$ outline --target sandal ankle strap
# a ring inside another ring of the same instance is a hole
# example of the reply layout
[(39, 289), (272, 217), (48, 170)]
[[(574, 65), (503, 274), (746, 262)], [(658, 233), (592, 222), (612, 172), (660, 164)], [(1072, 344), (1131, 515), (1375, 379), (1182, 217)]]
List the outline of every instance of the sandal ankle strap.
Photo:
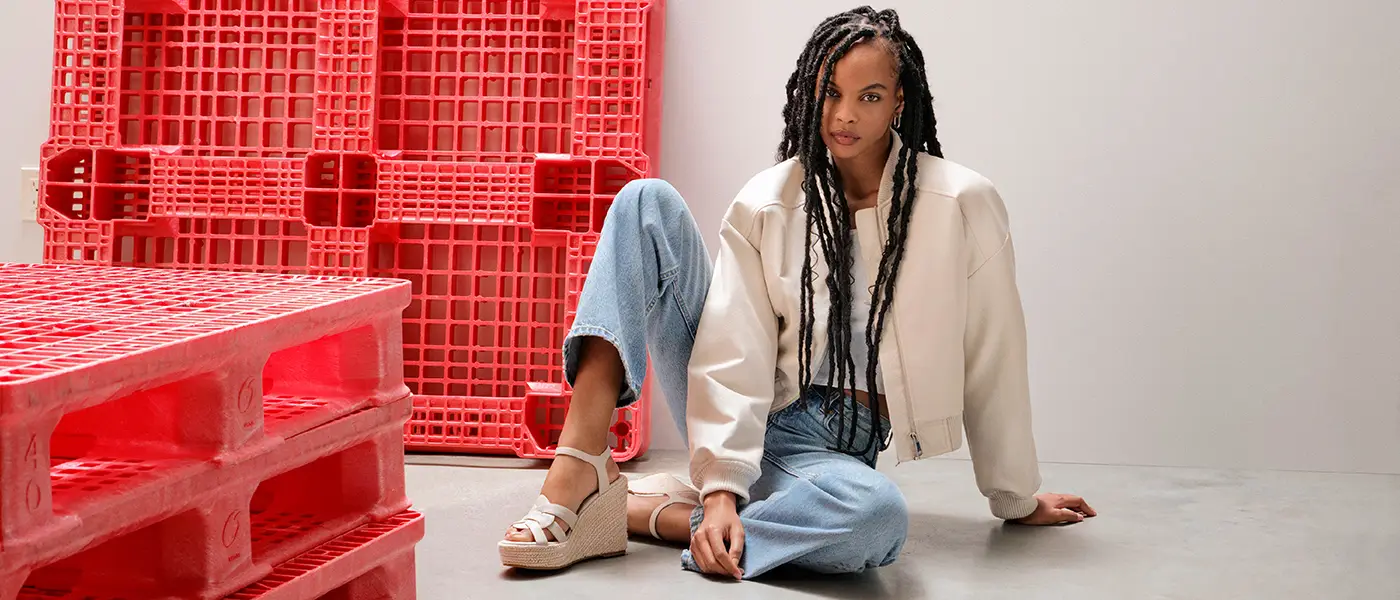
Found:
[(565, 455), (585, 462), (594, 467), (598, 482), (598, 493), (602, 493), (610, 484), (606, 469), (607, 461), (611, 455), (611, 449), (607, 449), (601, 454), (595, 456), (574, 448), (561, 446), (556, 449), (556, 455)]

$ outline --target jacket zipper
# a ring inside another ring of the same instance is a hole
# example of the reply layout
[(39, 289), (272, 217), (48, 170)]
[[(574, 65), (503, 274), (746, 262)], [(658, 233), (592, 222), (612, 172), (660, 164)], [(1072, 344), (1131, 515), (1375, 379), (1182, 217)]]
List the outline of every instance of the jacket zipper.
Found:
[[(907, 378), (905, 366), (903, 362), (904, 355), (899, 339), (898, 326), (891, 326), (898, 357), (901, 362), (900, 373), (904, 386), (904, 401), (906, 408), (906, 417), (910, 433), (909, 435), (914, 451), (913, 459), (917, 460), (921, 458), (923, 454), (921, 443), (919, 439), (914, 414), (914, 405), (912, 399), (912, 391)], [(886, 243), (886, 233), (883, 228), (877, 227), (877, 237), (882, 248)], [(886, 221), (888, 215), (882, 215), (880, 210), (876, 210), (882, 223)]]
[[(923, 454), (922, 447), (914, 424), (912, 400), (908, 392), (909, 386), (906, 378), (903, 377), (903, 367), (901, 364), (901, 376), (904, 380), (906, 393), (904, 394), (906, 407), (906, 411), (910, 432), (909, 436), (911, 440), (914, 451), (914, 459), (917, 460), (921, 458)], [(814, 335), (814, 345), (813, 343), (814, 356), (821, 356), (825, 351), (824, 345), (825, 341), (820, 341), (816, 340)], [(896, 347), (899, 348), (898, 339), (898, 335), (896, 332)], [(798, 399), (802, 398), (800, 390), (798, 392)]]
[[(917, 460), (921, 458), (923, 454), (921, 443), (919, 439), (914, 414), (914, 407), (912, 399), (912, 391), (907, 380), (903, 363), (903, 352), (900, 350), (899, 354), (901, 362), (901, 377), (904, 381), (904, 397), (906, 408), (906, 416), (910, 433), (910, 437), (914, 450), (914, 459)], [(898, 338), (897, 327), (894, 335), (897, 350), (900, 347)]]
[[(904, 373), (903, 365), (901, 363), (901, 376), (904, 380), (906, 393), (904, 395), (906, 407), (906, 413), (910, 432), (909, 436), (911, 440), (914, 450), (914, 459), (917, 460), (921, 458), (923, 454), (922, 447), (914, 424), (912, 399), (908, 392), (909, 386), (906, 378), (903, 377)], [(814, 335), (813, 346), (814, 356), (822, 356), (825, 351), (825, 340), (817, 340)], [(896, 332), (896, 347), (899, 348), (898, 339), (898, 335)], [(798, 393), (798, 400), (801, 396), (800, 390)]]

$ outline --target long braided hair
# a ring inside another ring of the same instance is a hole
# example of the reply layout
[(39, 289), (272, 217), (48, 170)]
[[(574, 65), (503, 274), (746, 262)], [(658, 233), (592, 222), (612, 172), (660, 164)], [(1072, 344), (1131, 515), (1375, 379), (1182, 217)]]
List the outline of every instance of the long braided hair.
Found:
[[(893, 175), (893, 192), (887, 225), (888, 233), (874, 286), (865, 343), (868, 349), (866, 380), (873, 387), (877, 379), (878, 351), (904, 253), (915, 193), (920, 152), (942, 157), (922, 50), (901, 26), (895, 10), (878, 11), (866, 6), (830, 17), (816, 29), (799, 58), (786, 87), (785, 128), (777, 159), (800, 159), (804, 173), (803, 188), (807, 218), (806, 247), (801, 286), (800, 383), (804, 399), (813, 386), (814, 279), (813, 258), (815, 244), (830, 270), (825, 282), (831, 294), (825, 360), (832, 366), (826, 387), (840, 390), (855, 389), (856, 369), (851, 352), (852, 272), (852, 226), (840, 173), (833, 164), (822, 137), (823, 112), (834, 67), (857, 43), (880, 43), (893, 55), (905, 101), (901, 116), (893, 126), (903, 143)], [(855, 419), (846, 419), (855, 401), (840, 393), (824, 399), (824, 408), (838, 413), (837, 451), (864, 456), (886, 436), (882, 420), (875, 417), (864, 447), (857, 447)], [(873, 388), (870, 393), (872, 414), (881, 415), (883, 402)]]

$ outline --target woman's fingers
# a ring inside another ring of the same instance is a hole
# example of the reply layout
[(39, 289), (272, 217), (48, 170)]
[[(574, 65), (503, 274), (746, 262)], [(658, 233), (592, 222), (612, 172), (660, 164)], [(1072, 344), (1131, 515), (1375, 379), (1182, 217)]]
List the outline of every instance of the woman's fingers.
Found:
[[(745, 541), (745, 532), (741, 522), (736, 522), (733, 526), (730, 535), (730, 555), (736, 567), (738, 567), (743, 554)], [(738, 568), (736, 577), (743, 578), (743, 570)]]
[(1084, 514), (1089, 517), (1093, 517), (1097, 516), (1097, 512), (1086, 502), (1080, 499), (1080, 511)]
[(1056, 508), (1065, 508), (1073, 510), (1087, 516), (1096, 516), (1096, 512), (1086, 503), (1082, 497), (1066, 495), (1060, 498), (1056, 504)]
[(708, 539), (708, 530), (703, 528), (692, 537), (692, 556), (703, 573), (718, 573), (720, 572), (716, 567), (711, 545)]
[(726, 574), (736, 578), (740, 577), (738, 568), (736, 563), (725, 547), (723, 537), (719, 532), (712, 532), (708, 537), (716, 564), (720, 570), (715, 572), (717, 574)]

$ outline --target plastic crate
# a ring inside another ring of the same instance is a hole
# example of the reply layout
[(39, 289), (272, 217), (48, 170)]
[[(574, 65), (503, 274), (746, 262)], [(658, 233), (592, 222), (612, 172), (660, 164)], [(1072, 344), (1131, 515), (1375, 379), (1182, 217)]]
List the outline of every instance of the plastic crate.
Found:
[(79, 574), (101, 589), (152, 598), (142, 586), (157, 580), (181, 597), (216, 598), (260, 579), (274, 566), (362, 524), (389, 517), (405, 509), (402, 429), (412, 407), (401, 378), (399, 310), (408, 302), (407, 285), (391, 280), (352, 280), (61, 266), (0, 265), (0, 583), (0, 590), (62, 586)]
[[(552, 456), (569, 395), (563, 387), (561, 347), (594, 245), (613, 196), (628, 182), (654, 173), (658, 134), (664, 2), (652, 0), (59, 0), (52, 137), (44, 149), (40, 217), (45, 229), (45, 262), (53, 263), (401, 278), (413, 282), (413, 301), (403, 320), (405, 379), (418, 398), (406, 435), (412, 449)], [(649, 445), (649, 398), (618, 413), (614, 457), (627, 461)]]

